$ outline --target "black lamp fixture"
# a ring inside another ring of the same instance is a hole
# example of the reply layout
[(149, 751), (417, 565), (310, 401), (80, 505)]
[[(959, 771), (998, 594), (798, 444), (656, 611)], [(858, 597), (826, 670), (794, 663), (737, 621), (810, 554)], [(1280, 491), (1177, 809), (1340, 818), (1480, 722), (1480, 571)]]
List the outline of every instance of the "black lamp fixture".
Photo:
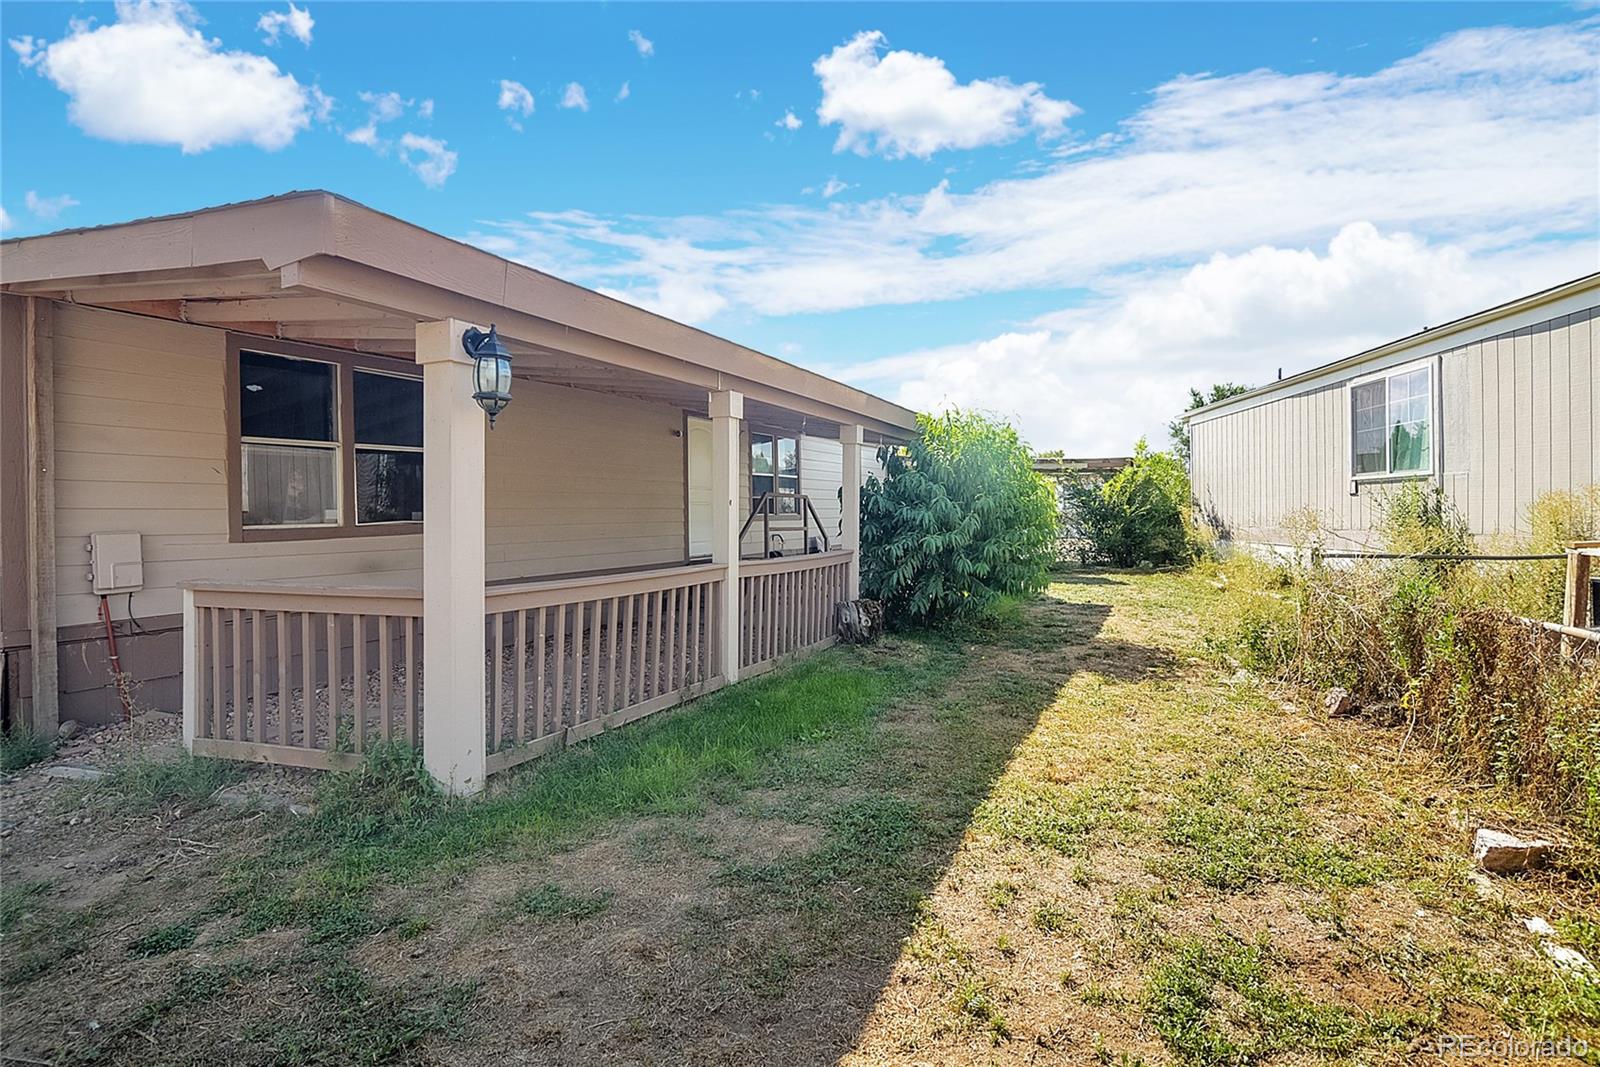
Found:
[(466, 328), (462, 338), (464, 350), (475, 359), (475, 391), (473, 397), (487, 415), (492, 430), (496, 416), (510, 403), (511, 373), (510, 353), (498, 336), (492, 323), (487, 333), (474, 327)]

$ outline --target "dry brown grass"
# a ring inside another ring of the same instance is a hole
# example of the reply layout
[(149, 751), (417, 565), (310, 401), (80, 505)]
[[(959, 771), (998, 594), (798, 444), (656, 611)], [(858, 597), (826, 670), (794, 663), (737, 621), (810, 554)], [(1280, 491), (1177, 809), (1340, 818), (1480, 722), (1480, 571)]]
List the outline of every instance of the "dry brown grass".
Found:
[[(38, 949), (92, 902), (101, 922), (71, 957), (5, 989), (5, 1051), (52, 1062), (89, 1054), (120, 1063), (408, 1062), (413, 1063), (863, 1064), (1416, 1062), (1418, 1043), (1439, 1032), (1600, 1035), (1600, 991), (1557, 974), (1518, 920), (1538, 914), (1591, 953), (1600, 927), (1600, 892), (1560, 868), (1474, 890), (1465, 849), (1479, 821), (1528, 825), (1513, 796), (1452, 781), (1398, 729), (1324, 718), (1300, 695), (1216, 668), (1201, 647), (1200, 621), (1225, 600), (1197, 575), (1074, 574), (984, 630), (838, 653), (839, 664), (895, 679), (894, 694), (865, 720), (809, 731), (746, 775), (718, 780), (673, 810), (612, 820), (580, 842), (549, 847), (522, 836), (405, 878), (378, 879), (340, 944), (290, 922), (250, 934), (236, 914), (206, 909), (228, 882), (228, 850), (271, 851), (273, 817), (248, 818), (201, 806), (98, 821), (85, 838), (53, 811), (26, 849), (4, 846), (6, 886), (46, 879), (4, 941), (5, 955)], [(144, 880), (144, 857), (173, 837), (217, 846)], [(196, 940), (159, 956), (128, 952), (158, 929), (194, 922)]]

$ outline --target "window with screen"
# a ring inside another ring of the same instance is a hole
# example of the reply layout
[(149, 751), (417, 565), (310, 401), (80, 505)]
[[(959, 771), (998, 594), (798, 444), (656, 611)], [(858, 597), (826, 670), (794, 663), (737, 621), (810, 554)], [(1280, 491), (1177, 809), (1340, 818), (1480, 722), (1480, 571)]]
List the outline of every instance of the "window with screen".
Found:
[(229, 338), (229, 356), (237, 377), (236, 391), (230, 398), (229, 426), (238, 428), (231, 445), (237, 461), (229, 467), (230, 537), (234, 541), (291, 540), (414, 531), (422, 520), (423, 424), (421, 378), (404, 373), (405, 362), (360, 353), (336, 351), (284, 341), (249, 340), (235, 335)]
[(1350, 389), (1352, 425), (1352, 471), (1356, 477), (1422, 474), (1432, 472), (1432, 366), (1422, 366), (1398, 371), (1354, 384)]
[(340, 450), (337, 429), (337, 366), (329, 363), (254, 352), (239, 353), (240, 487), (242, 522), (245, 527), (337, 526), (341, 521), (339, 483)]
[(354, 373), (355, 473), (356, 519), (359, 524), (417, 522), (422, 520), (422, 389), (417, 379), (359, 370)]
[(791, 437), (785, 437), (772, 434), (751, 433), (751, 473), (752, 507), (756, 507), (765, 493), (774, 493), (770, 509), (775, 513), (795, 513), (798, 509), (798, 496), (800, 489), (798, 439)]

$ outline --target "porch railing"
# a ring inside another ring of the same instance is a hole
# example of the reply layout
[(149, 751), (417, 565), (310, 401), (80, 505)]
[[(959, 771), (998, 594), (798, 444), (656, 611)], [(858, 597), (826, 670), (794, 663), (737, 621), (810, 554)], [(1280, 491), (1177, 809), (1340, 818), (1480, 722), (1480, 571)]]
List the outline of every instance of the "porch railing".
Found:
[(846, 598), (850, 550), (836, 550), (813, 554), (742, 562), (740, 566), (740, 662), (742, 675), (758, 674), (776, 665), (782, 657), (831, 644), (835, 640), (834, 606)]
[(488, 771), (493, 772), (720, 687), (725, 681), (717, 650), (717, 603), (726, 567), (708, 564), (583, 578), (533, 582), (491, 587), (486, 596), (485, 644), (488, 685), (487, 731)]
[(374, 742), (401, 739), (420, 745), (422, 726), (422, 597), (415, 588), (362, 588), (261, 583), (248, 586), (198, 583), (186, 587), (185, 715), (195, 754), (321, 768), (353, 765)]

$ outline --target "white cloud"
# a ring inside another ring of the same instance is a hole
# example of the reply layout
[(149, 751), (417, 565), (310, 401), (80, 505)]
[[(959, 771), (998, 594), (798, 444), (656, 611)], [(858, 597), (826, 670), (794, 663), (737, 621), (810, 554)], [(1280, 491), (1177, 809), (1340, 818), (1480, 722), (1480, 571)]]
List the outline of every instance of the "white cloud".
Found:
[(309, 94), (296, 80), (263, 56), (223, 49), (219, 40), (206, 38), (196, 27), (200, 18), (188, 4), (135, 0), (118, 0), (115, 23), (95, 27), (90, 20), (72, 20), (68, 35), (51, 43), (25, 36), (9, 42), (24, 66), (38, 71), (69, 96), (68, 114), (72, 122), (92, 136), (119, 142), (177, 145), (186, 155), (233, 143), (249, 143), (270, 151), (286, 146), (311, 121)]
[(391, 146), (383, 137), (379, 128), (383, 125), (397, 121), (414, 108), (417, 117), (424, 120), (432, 118), (433, 102), (430, 98), (417, 105), (413, 99), (403, 97), (396, 91), (360, 91), (357, 96), (368, 108), (367, 121), (361, 126), (346, 132), (345, 137), (347, 141), (370, 148), (381, 154), (386, 154)]
[(459, 154), (447, 148), (447, 142), (434, 138), (407, 132), (399, 140), (400, 156), (409, 168), (430, 188), (440, 188), (456, 170)]
[(618, 91), (614, 98), (614, 102), (621, 102), (626, 100), (631, 96), (630, 82), (624, 81)]
[(560, 106), (567, 109), (577, 109), (587, 112), (589, 108), (589, 103), (586, 92), (583, 86), (576, 82), (569, 82), (565, 87)]
[(28, 190), (25, 196), (25, 205), (28, 211), (38, 218), (48, 220), (55, 219), (65, 210), (79, 205), (79, 201), (67, 194), (62, 194), (52, 197), (42, 197), (32, 190)]
[(501, 79), (497, 107), (503, 111), (512, 112), (506, 116), (508, 124), (520, 132), (523, 127), (516, 115), (528, 117), (535, 111), (535, 101), (532, 93), (521, 82), (505, 79)]
[(0, 232), (9, 230), (12, 224), (11, 215), (0, 205)]
[(792, 110), (788, 110), (774, 125), (785, 130), (792, 132), (799, 129), (803, 123), (795, 114)]
[(1594, 269), (1593, 249), (1560, 245), (1475, 257), (1458, 245), (1432, 245), (1405, 233), (1386, 234), (1361, 221), (1341, 228), (1323, 250), (1263, 246), (1234, 255), (1219, 254), (1187, 270), (1143, 272), (1116, 280), (1091, 304), (1055, 313), (985, 340), (871, 361), (842, 372), (846, 379), (920, 410), (939, 410), (952, 405), (985, 409), (1015, 420), (1036, 448), (1064, 448), (1075, 454), (1125, 454), (1141, 433), (1165, 448), (1165, 423), (1186, 405), (1187, 390), (1227, 380), (1258, 386), (1274, 379), (1278, 368), (1294, 373)]
[(666, 282), (684, 280), (721, 299), (703, 303), (774, 315), (955, 299), (1015, 290), (1087, 287), (1139, 266), (1193, 263), (1218, 252), (1325, 242), (1351, 220), (1460, 244), (1470, 252), (1501, 250), (1537, 239), (1593, 239), (1600, 226), (1593, 165), (1600, 152), (1600, 19), (1549, 27), (1477, 29), (1447, 36), (1415, 55), (1368, 75), (1252, 73), (1223, 77), (1190, 77), (1167, 83), (1106, 142), (1044, 160), (1039, 170), (959, 192), (945, 181), (925, 193), (882, 197), (850, 204), (777, 205), (674, 218), (535, 212), (494, 225), (491, 232), (536, 265), (651, 302)]
[(336, 105), (335, 98), (327, 94), (318, 85), (313, 85), (308, 88), (309, 97), (312, 105), (312, 113), (317, 121), (325, 123), (329, 121)]
[(392, 121), (402, 116), (410, 105), (411, 101), (401, 97), (399, 93), (392, 91), (377, 92), (363, 91), (358, 94), (360, 100), (369, 106), (369, 120), (374, 124), (380, 124)]
[(832, 176), (823, 184), (819, 191), (822, 198), (830, 198), (850, 188), (849, 184), (841, 180), (836, 176)]
[(639, 30), (633, 29), (628, 32), (628, 39), (634, 46), (641, 57), (647, 58), (654, 55), (654, 43), (643, 35)]
[(277, 45), (281, 34), (287, 33), (309, 48), (312, 41), (312, 32), (315, 22), (308, 10), (296, 7), (291, 0), (287, 11), (266, 11), (258, 18), (257, 27), (264, 35), (264, 42), (270, 45)]
[[(1156, 87), (1148, 101), (1110, 137), (1047, 155), (1035, 170), (961, 191), (945, 181), (928, 191), (853, 202), (782, 204), (671, 218), (539, 212), (495, 224), (473, 238), (496, 251), (695, 323), (975, 298), (1006, 292), (1062, 290), (1062, 312), (1027, 322), (996, 322), (961, 345), (884, 360), (856, 371), (856, 381), (920, 406), (943, 398), (1017, 414), (1036, 445), (1086, 451), (1125, 451), (1139, 427), (1156, 437), (1189, 388), (1228, 378), (1261, 384), (1280, 366), (1293, 371), (1600, 267), (1600, 202), (1593, 179), (1600, 150), (1600, 18), (1544, 27), (1494, 27), (1451, 34), (1386, 67), (1366, 74), (1256, 72), (1181, 78)], [(1073, 308), (1068, 290), (1088, 291), (1089, 302)]]
[(961, 85), (940, 58), (902, 50), (881, 52), (888, 42), (880, 31), (866, 31), (818, 59), (812, 65), (824, 95), (817, 112), (821, 124), (841, 127), (834, 149), (899, 158), (911, 155), (926, 159), (940, 150), (975, 147), (1015, 140), (1031, 130), (1044, 138), (1062, 134), (1066, 120), (1080, 110), (1073, 103), (1048, 97), (1038, 83), (1015, 84), (1004, 78), (975, 80)]

